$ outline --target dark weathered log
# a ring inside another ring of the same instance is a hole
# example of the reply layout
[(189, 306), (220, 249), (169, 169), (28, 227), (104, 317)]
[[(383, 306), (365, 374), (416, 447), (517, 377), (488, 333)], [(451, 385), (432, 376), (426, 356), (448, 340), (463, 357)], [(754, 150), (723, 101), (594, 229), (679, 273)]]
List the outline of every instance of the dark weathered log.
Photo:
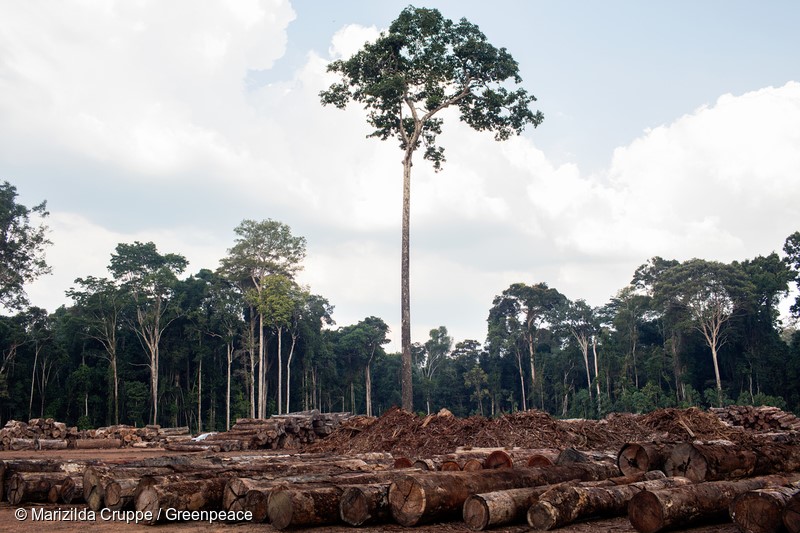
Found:
[(665, 463), (672, 451), (673, 445), (667, 444), (645, 443), (626, 443), (620, 450), (617, 459), (618, 466), (623, 475), (627, 475), (655, 470), (663, 470)]
[[(529, 509), (537, 502), (540, 495), (552, 489), (553, 485), (519, 488), (472, 495), (465, 502), (463, 508), (463, 519), (467, 526), (476, 531), (508, 524), (524, 522)], [(664, 479), (665, 475), (660, 471), (653, 471), (629, 476), (609, 478), (605, 480), (584, 482), (572, 481), (561, 483), (555, 486), (565, 486), (600, 487), (622, 485), (656, 479)]]
[(743, 533), (773, 533), (779, 531), (783, 522), (783, 513), (789, 500), (796, 494), (800, 492), (800, 485), (795, 486), (771, 487), (746, 492), (736, 497), (730, 507), (729, 512), (731, 519)]
[(334, 524), (340, 521), (340, 498), (344, 488), (338, 486), (328, 486), (309, 489), (284, 488), (274, 491), (271, 495), (268, 502), (268, 514), (271, 525), (277, 529), (282, 530), (291, 527), (313, 527)]
[(783, 524), (789, 533), (800, 533), (800, 494), (795, 494), (787, 503), (783, 513)]
[(359, 526), (385, 522), (391, 518), (391, 511), (389, 503), (389, 483), (354, 486), (346, 487), (340, 498), (340, 518), (346, 523), (353, 526)]
[(145, 518), (142, 522), (149, 525), (157, 522), (160, 515), (163, 519), (166, 515), (158, 510), (173, 509), (177, 511), (190, 511), (213, 510), (221, 509), (222, 497), (226, 481), (226, 478), (212, 477), (212, 478), (164, 483), (150, 484), (141, 490), (137, 490), (135, 501), (135, 510), (141, 512)]
[(620, 516), (626, 513), (628, 503), (634, 495), (644, 490), (658, 490), (688, 485), (692, 482), (686, 478), (666, 478), (606, 487), (555, 487), (541, 495), (535, 505), (531, 506), (527, 514), (528, 524), (535, 529), (549, 530), (564, 526), (580, 519), (597, 516)]
[(787, 479), (780, 476), (766, 476), (736, 481), (720, 481), (700, 483), (668, 490), (646, 491), (639, 492), (631, 500), (628, 506), (628, 517), (634, 528), (641, 533), (654, 533), (668, 529), (689, 524), (698, 520), (728, 520), (728, 508), (736, 496), (745, 492), (770, 486), (783, 485), (787, 483)]
[(466, 499), (471, 495), (507, 489), (535, 486), (575, 479), (587, 480), (609, 478), (619, 473), (615, 465), (601, 464), (579, 464), (574, 465), (531, 468), (484, 470), (476, 472), (438, 472), (402, 476), (390, 486), (389, 499), (393, 517), (400, 525), (413, 526), (436, 519), (447, 519), (459, 514)]

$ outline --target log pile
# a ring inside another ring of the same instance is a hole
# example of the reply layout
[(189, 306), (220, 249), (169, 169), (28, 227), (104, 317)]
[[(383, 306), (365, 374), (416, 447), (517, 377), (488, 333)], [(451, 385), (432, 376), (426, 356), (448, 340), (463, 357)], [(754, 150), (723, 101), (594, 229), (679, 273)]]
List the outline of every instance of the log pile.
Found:
[(720, 420), (733, 426), (737, 426), (756, 431), (800, 431), (800, 418), (791, 413), (787, 413), (777, 407), (767, 406), (741, 406), (733, 405), (722, 408), (711, 408), (710, 412), (714, 413)]
[(268, 419), (256, 419), (244, 418), (238, 419), (230, 431), (204, 435), (202, 438), (176, 443), (166, 443), (164, 448), (175, 451), (207, 451), (212, 452), (266, 449), (274, 450), (281, 449), (295, 449), (325, 437), (349, 417), (350, 413), (322, 413), (317, 410), (307, 411), (273, 416)]
[[(482, 448), (464, 447), (442, 454), (418, 455), (414, 461), (385, 452), (335, 454), (285, 451), (276, 448), (314, 441), (343, 421), (347, 414), (323, 415), (313, 411), (260, 420), (240, 419), (232, 431), (209, 436), (198, 443), (172, 442), (164, 446), (207, 446), (214, 452), (152, 457), (136, 461), (71, 463), (38, 459), (0, 461), (0, 483), (6, 500), (14, 504), (78, 501), (82, 498), (90, 509), (134, 510), (158, 520), (159, 510), (247, 513), (249, 521), (270, 523), (273, 529), (375, 525), (393, 522), (407, 527), (462, 519), (471, 530), (527, 524), (535, 530), (546, 530), (601, 517), (627, 515), (632, 527), (641, 532), (656, 532), (687, 526), (697, 522), (734, 521), (744, 533), (776, 532), (778, 525), (793, 533), (800, 533), (800, 446), (756, 438), (749, 441), (629, 442), (612, 456), (601, 448)], [(86, 441), (124, 441), (127, 427), (96, 429)], [(183, 429), (165, 431), (153, 426), (143, 429), (154, 438), (182, 438)], [(277, 449), (268, 451), (215, 453), (225, 447), (234, 450), (253, 447)], [(542, 466), (529, 466), (534, 455)]]
[(192, 438), (188, 427), (165, 428), (155, 425), (149, 425), (142, 428), (126, 425), (116, 425), (80, 431), (75, 427), (69, 427), (64, 423), (55, 421), (51, 418), (36, 418), (26, 422), (9, 420), (0, 431), (0, 450), (37, 450), (73, 448), (84, 449), (134, 447), (160, 447), (167, 443), (187, 441)]

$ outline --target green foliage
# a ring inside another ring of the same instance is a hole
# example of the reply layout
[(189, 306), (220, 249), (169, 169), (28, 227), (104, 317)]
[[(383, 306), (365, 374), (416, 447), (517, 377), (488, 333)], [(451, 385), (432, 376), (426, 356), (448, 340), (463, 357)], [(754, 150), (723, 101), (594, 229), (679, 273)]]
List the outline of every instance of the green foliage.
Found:
[(90, 429), (94, 427), (90, 418), (85, 415), (83, 415), (78, 418), (76, 425), (78, 430), (82, 431)]
[(459, 108), (461, 120), (477, 131), (493, 131), (498, 141), (520, 133), (528, 123), (537, 126), (543, 121), (543, 115), (528, 108), (535, 98), (523, 89), (509, 90), (507, 82), (520, 83), (518, 64), (505, 49), (492, 46), (477, 26), (464, 19), (457, 22), (444, 18), (438, 10), (408, 6), (375, 42), (367, 44), (351, 58), (332, 62), (327, 69), (341, 76), (341, 80), (320, 93), (322, 104), (344, 108), (351, 100), (363, 105), (368, 114), (368, 122), (373, 129), (370, 136), (384, 140), (395, 137), (405, 152), (412, 152), (424, 143), (424, 158), (430, 160), (438, 170), (444, 161), (444, 149), (435, 142), (441, 130), (442, 120), (434, 115), (451, 106)]
[(46, 209), (46, 201), (30, 208), (16, 202), (17, 192), (15, 187), (5, 180), (0, 185), (0, 305), (12, 310), (21, 310), (29, 303), (23, 286), (40, 276), (51, 272), (44, 256), (44, 248), (52, 243), (47, 238), (48, 227), (41, 223), (35, 226), (31, 221), (31, 217), (46, 218), (49, 214)]

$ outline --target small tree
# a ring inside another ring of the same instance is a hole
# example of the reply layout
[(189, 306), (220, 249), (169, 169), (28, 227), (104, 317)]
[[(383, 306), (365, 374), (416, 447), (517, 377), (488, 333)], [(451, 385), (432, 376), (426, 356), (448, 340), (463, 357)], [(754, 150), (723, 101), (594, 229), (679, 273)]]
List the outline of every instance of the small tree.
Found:
[(403, 154), (403, 197), (402, 220), (401, 287), (402, 407), (413, 411), (409, 268), (410, 178), (413, 155), (424, 144), (424, 156), (438, 171), (444, 161), (444, 150), (436, 141), (444, 123), (439, 113), (450, 107), (458, 108), (461, 120), (477, 131), (494, 131), (496, 140), (504, 140), (522, 131), (528, 123), (538, 127), (544, 116), (528, 108), (535, 98), (522, 89), (510, 90), (506, 82), (520, 83), (518, 64), (506, 50), (492, 46), (477, 26), (464, 19), (456, 23), (443, 17), (438, 10), (408, 6), (375, 42), (367, 44), (351, 58), (332, 62), (327, 69), (340, 75), (342, 80), (319, 94), (323, 105), (331, 104), (343, 110), (351, 100), (363, 105), (367, 111), (369, 125), (374, 129), (370, 136), (385, 140), (391, 138), (398, 140)]

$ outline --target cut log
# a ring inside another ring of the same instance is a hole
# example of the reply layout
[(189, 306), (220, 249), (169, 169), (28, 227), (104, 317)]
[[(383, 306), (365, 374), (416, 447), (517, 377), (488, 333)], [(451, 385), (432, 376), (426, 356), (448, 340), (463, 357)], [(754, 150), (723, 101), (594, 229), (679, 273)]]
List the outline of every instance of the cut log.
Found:
[(641, 533), (656, 533), (663, 530), (686, 525), (699, 520), (728, 520), (728, 508), (736, 496), (745, 492), (771, 486), (787, 485), (788, 480), (780, 476), (764, 476), (760, 477), (736, 481), (720, 481), (700, 483), (668, 490), (644, 491), (638, 493), (631, 500), (628, 506), (628, 517), (634, 528)]
[(800, 533), (800, 494), (795, 494), (787, 503), (783, 513), (783, 524), (789, 533)]
[(539, 454), (534, 455), (530, 456), (527, 462), (527, 467), (538, 467), (549, 466), (554, 464), (552, 459), (545, 455)]
[(275, 485), (276, 481), (269, 479), (257, 479), (238, 477), (232, 477), (227, 481), (223, 495), (222, 508), (228, 511), (240, 511), (245, 510), (247, 493), (251, 490), (258, 488), (267, 488)]
[(555, 487), (541, 495), (535, 505), (531, 506), (527, 514), (528, 525), (539, 530), (549, 530), (564, 526), (580, 519), (598, 516), (621, 516), (626, 513), (628, 503), (634, 495), (644, 490), (654, 490), (665, 489), (688, 485), (693, 483), (686, 478), (665, 478), (661, 479), (607, 487)]
[(389, 503), (389, 483), (345, 487), (340, 499), (340, 518), (346, 523), (353, 526), (359, 526), (387, 522), (391, 517), (391, 511)]
[(418, 459), (412, 463), (412, 468), (416, 468), (421, 470), (430, 471), (434, 471), (439, 470), (432, 459)]
[(278, 484), (273, 487), (255, 488), (248, 491), (245, 497), (243, 506), (245, 511), (250, 512), (252, 523), (260, 523), (265, 522), (269, 519), (268, 508), (269, 498), (270, 494), (278, 488)]
[(765, 443), (751, 449), (729, 443), (686, 443), (675, 446), (665, 465), (667, 475), (688, 477), (694, 481), (711, 481), (790, 472), (800, 470), (800, 447), (777, 443)]
[(77, 439), (75, 442), (75, 449), (113, 449), (122, 447), (122, 439), (114, 439), (96, 438), (94, 439)]
[(495, 450), (488, 455), (483, 464), (484, 469), (513, 468), (513, 459), (509, 454), (502, 450)]
[(605, 464), (578, 464), (572, 465), (532, 468), (485, 470), (477, 472), (437, 472), (402, 476), (390, 485), (389, 500), (394, 520), (405, 526), (413, 526), (434, 520), (446, 520), (461, 513), (465, 500), (471, 495), (507, 489), (536, 486), (576, 479), (586, 480), (607, 478), (618, 474), (617, 466)]
[(128, 509), (133, 507), (135, 495), (139, 482), (139, 478), (120, 478), (110, 482), (105, 486), (104, 495), (104, 506), (113, 511), (114, 510)]
[(62, 484), (60, 494), (62, 502), (67, 504), (76, 503), (83, 500), (83, 476), (75, 475), (67, 477)]
[(94, 511), (99, 511), (105, 504), (106, 489), (109, 484), (124, 479), (134, 479), (138, 482), (140, 478), (149, 475), (162, 475), (174, 472), (169, 467), (156, 467), (117, 465), (115, 466), (91, 466), (84, 470), (82, 487), (84, 500), (89, 508)]
[(394, 460), (393, 468), (397, 469), (410, 468), (413, 466), (413, 462), (409, 458), (403, 457), (399, 457)]
[(673, 446), (668, 444), (644, 443), (626, 443), (620, 450), (617, 459), (617, 463), (623, 475), (627, 475), (655, 470), (664, 470), (665, 464), (671, 453)]
[(474, 459), (468, 459), (462, 466), (462, 470), (469, 472), (479, 471), (483, 469), (483, 465), (482, 461), (472, 458)]
[(329, 486), (310, 489), (285, 488), (274, 491), (269, 498), (268, 505), (268, 514), (271, 525), (275, 528), (281, 530), (291, 527), (313, 527), (334, 524), (340, 520), (340, 498), (344, 488), (337, 486)]
[[(537, 502), (540, 495), (552, 489), (552, 485), (545, 486), (520, 488), (472, 495), (465, 501), (463, 509), (463, 520), (469, 528), (477, 531), (491, 527), (524, 522), (529, 509)], [(597, 487), (621, 485), (655, 479), (664, 479), (665, 475), (660, 470), (628, 476), (611, 478), (605, 480), (584, 482), (570, 481), (556, 485), (560, 486), (575, 485), (583, 487)]]
[(442, 462), (439, 470), (446, 471), (461, 471), (461, 467), (457, 461), (449, 460)]
[(772, 487), (750, 491), (736, 497), (730, 507), (729, 511), (731, 519), (743, 533), (773, 533), (780, 530), (783, 523), (783, 513), (789, 500), (796, 494), (800, 492), (800, 485), (795, 486)]
[(224, 478), (213, 477), (213, 478), (165, 483), (151, 484), (136, 493), (135, 509), (145, 517), (143, 523), (150, 525), (154, 524), (162, 514), (159, 510), (173, 509), (177, 511), (189, 511), (216, 510), (221, 508), (222, 497), (226, 481), (228, 481)]
[(53, 485), (60, 484), (64, 479), (64, 475), (60, 473), (52, 473), (40, 472), (36, 473), (28, 472), (17, 472), (8, 479), (6, 490), (8, 502), (12, 505), (18, 505), (23, 502), (47, 502), (50, 490)]

